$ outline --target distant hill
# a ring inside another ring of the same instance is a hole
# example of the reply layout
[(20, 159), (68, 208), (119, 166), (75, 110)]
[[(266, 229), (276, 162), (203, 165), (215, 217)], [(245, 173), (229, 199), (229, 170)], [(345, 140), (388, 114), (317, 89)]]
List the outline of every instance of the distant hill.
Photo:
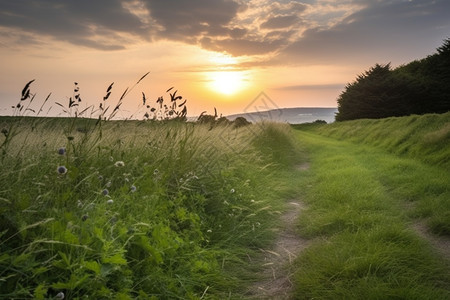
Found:
[(283, 108), (270, 110), (266, 111), (245, 113), (237, 114), (226, 116), (229, 120), (234, 120), (238, 117), (242, 117), (246, 118), (249, 122), (268, 121), (281, 122), (293, 124), (297, 124), (313, 122), (317, 120), (323, 120), (327, 122), (327, 123), (331, 123), (335, 121), (335, 113), (337, 112), (337, 108), (322, 108), (302, 107), (297, 108)]

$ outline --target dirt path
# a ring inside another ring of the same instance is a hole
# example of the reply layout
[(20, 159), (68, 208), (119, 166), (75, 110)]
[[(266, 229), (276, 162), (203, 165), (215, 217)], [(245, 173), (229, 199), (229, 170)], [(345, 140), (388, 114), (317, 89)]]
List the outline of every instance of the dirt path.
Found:
[[(288, 209), (281, 217), (281, 224), (279, 233), (273, 249), (269, 250), (262, 250), (264, 254), (264, 263), (265, 269), (263, 275), (264, 279), (256, 283), (251, 287), (250, 291), (252, 299), (290, 299), (293, 287), (292, 278), (294, 269), (292, 265), (299, 253), (308, 246), (309, 241), (298, 236), (295, 231), (295, 227), (298, 219), (304, 206), (300, 200), (293, 200), (288, 203)], [(302, 164), (296, 169), (303, 171), (309, 168), (309, 164)]]
[(424, 222), (416, 222), (416, 223), (412, 225), (412, 227), (417, 234), (421, 237), (429, 242), (436, 251), (446, 259), (450, 261), (450, 238), (447, 236), (440, 236), (432, 234), (428, 229)]

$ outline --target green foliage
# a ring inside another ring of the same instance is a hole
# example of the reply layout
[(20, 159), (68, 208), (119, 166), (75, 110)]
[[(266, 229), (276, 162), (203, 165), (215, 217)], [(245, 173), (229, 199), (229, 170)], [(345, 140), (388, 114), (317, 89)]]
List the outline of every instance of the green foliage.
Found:
[(226, 126), (231, 125), (235, 128), (246, 126), (252, 124), (248, 120), (243, 117), (239, 117), (237, 118), (233, 121), (230, 120), (225, 117), (221, 116), (218, 118), (217, 110), (215, 108), (215, 114), (213, 115), (206, 114), (206, 111), (201, 113), (202, 114), (198, 117), (197, 122), (201, 124), (207, 124), (211, 126), (211, 127), (216, 126)]
[(348, 84), (338, 98), (338, 112), (336, 116), (336, 121), (341, 121), (367, 118), (376, 119), (394, 116), (404, 116), (413, 114), (444, 113), (450, 110), (450, 90), (449, 85), (444, 83), (450, 81), (450, 53), (449, 49), (450, 39), (446, 39), (442, 46), (437, 49), (437, 53), (419, 61), (415, 61), (391, 71), (390, 64), (384, 65), (377, 64), (362, 74), (353, 82)]
[[(0, 165), (0, 298), (54, 298), (60, 292), (68, 298), (178, 299), (219, 298), (237, 295), (244, 290), (246, 277), (242, 278), (251, 263), (247, 257), (256, 257), (259, 248), (268, 245), (273, 235), (272, 229), (282, 205), (279, 195), (286, 193), (287, 187), (279, 184), (282, 166), (257, 147), (269, 148), (282, 153), (291, 145), (288, 137), (291, 133), (287, 125), (265, 124), (261, 126), (252, 125), (238, 128), (227, 125), (212, 128), (208, 125), (182, 122), (104, 121), (76, 118), (43, 118), (5, 117), (0, 122), (6, 128), (14, 128), (15, 132), (5, 147), (4, 158)], [(273, 135), (272, 131), (287, 136), (272, 140), (253, 142), (260, 135)], [(63, 166), (66, 171), (58, 173), (57, 168)], [(1, 143), (9, 137), (4, 134)]]

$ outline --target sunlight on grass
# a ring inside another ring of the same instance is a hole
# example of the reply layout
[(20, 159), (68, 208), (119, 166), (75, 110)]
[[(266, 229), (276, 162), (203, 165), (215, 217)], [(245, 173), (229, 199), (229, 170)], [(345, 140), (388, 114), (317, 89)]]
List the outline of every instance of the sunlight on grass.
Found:
[[(4, 187), (0, 193), (0, 214), (1, 236), (0, 275), (1, 297), (42, 299), (55, 296), (61, 292), (69, 299), (86, 295), (99, 298), (112, 297), (152, 299), (161, 298), (181, 299), (198, 298), (202, 295), (221, 298), (245, 292), (246, 280), (257, 277), (257, 268), (251, 267), (249, 257), (257, 258), (258, 248), (267, 246), (273, 238), (273, 228), (283, 207), (283, 200), (279, 196), (288, 193), (289, 187), (280, 182), (283, 169), (274, 159), (259, 151), (254, 138), (267, 131), (290, 135), (288, 125), (267, 124), (237, 129), (230, 125), (216, 126), (180, 122), (112, 121), (99, 122), (95, 119), (1, 118), (2, 127), (14, 129), (13, 135), (4, 150), (1, 166), (0, 185)], [(295, 152), (289, 145), (276, 145), (284, 156), (283, 148)]]

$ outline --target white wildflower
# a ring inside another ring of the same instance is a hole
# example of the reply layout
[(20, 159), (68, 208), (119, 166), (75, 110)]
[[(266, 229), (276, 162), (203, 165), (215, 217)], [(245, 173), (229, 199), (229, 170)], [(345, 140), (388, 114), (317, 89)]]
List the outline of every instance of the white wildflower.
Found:
[(114, 165), (117, 167), (124, 167), (125, 165), (126, 164), (122, 161), (116, 161)]

